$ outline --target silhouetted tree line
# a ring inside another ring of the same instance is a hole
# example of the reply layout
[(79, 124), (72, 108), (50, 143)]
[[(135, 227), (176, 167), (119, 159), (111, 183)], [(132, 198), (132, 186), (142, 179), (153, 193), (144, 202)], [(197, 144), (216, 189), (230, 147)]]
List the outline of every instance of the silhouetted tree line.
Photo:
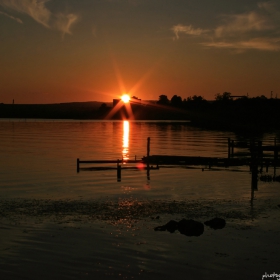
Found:
[(207, 101), (204, 97), (195, 95), (191, 96), (186, 99), (182, 99), (181, 96), (173, 95), (170, 101), (166, 95), (160, 95), (157, 103), (163, 105), (171, 106), (181, 108), (185, 108), (190, 109), (194, 107), (204, 107), (208, 105), (221, 106), (227, 106), (235, 104), (242, 105), (247, 105), (251, 104), (256, 105), (272, 104), (278, 103), (278, 98), (268, 98), (263, 95), (256, 97), (250, 98), (247, 96), (234, 96), (229, 92), (225, 92), (221, 94), (217, 93), (214, 101)]
[(248, 128), (253, 127), (275, 127), (280, 128), (280, 99), (274, 98), (268, 98), (263, 95), (256, 97), (249, 98), (249, 96), (234, 96), (229, 92), (225, 92), (221, 94), (219, 93), (215, 95), (215, 100), (211, 101), (207, 101), (201, 96), (194, 95), (182, 100), (180, 96), (175, 95), (169, 100), (166, 95), (160, 95), (157, 103), (163, 105), (182, 109), (187, 111), (193, 123), (201, 124), (202, 125), (222, 128), (243, 126)]
[(161, 95), (160, 94), (159, 99), (157, 102), (158, 104), (170, 106), (180, 108), (184, 108), (189, 109), (193, 107), (201, 107), (206, 104), (207, 104), (207, 101), (201, 96), (194, 95), (194, 96), (188, 98), (183, 100), (180, 96), (175, 95), (169, 100), (167, 96), (165, 95)]

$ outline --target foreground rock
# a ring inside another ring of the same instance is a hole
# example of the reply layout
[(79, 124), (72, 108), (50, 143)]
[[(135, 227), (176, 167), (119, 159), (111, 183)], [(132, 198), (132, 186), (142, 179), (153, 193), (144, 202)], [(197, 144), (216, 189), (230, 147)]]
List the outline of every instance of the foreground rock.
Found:
[(188, 236), (200, 236), (204, 231), (204, 226), (201, 222), (195, 221), (191, 219), (190, 220), (182, 219), (181, 221), (177, 222), (173, 220), (171, 220), (166, 224), (162, 226), (159, 226), (154, 229), (156, 231), (168, 231), (171, 233), (176, 232), (174, 231), (179, 230), (180, 233), (185, 235)]
[(224, 219), (220, 218), (216, 218), (218, 217), (214, 218), (210, 220), (205, 222), (204, 224), (207, 226), (216, 230), (217, 229), (221, 229), (225, 227), (226, 223), (226, 221)]
[(154, 229), (156, 231), (166, 231), (166, 230), (170, 232), (170, 233), (174, 233), (176, 229), (177, 231), (178, 227), (178, 222), (174, 221), (175, 220), (170, 220), (168, 223), (162, 226), (159, 226)]
[(191, 219), (190, 220), (182, 219), (178, 224), (178, 229), (180, 233), (189, 236), (199, 236), (203, 234), (204, 230), (204, 226), (201, 222), (195, 221)]

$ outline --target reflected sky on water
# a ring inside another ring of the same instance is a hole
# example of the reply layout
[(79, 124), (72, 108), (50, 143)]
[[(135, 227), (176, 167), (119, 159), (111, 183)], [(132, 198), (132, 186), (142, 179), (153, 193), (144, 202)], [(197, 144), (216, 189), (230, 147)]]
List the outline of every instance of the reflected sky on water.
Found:
[[(2, 158), (0, 172), (1, 183), (0, 190), (0, 197), (8, 197), (49, 198), (54, 199), (61, 198), (102, 199), (108, 196), (114, 199), (131, 196), (155, 199), (212, 198), (250, 197), (250, 178), (249, 167), (223, 168), (218, 169), (213, 167), (211, 170), (194, 167), (186, 168), (161, 168), (157, 170), (151, 170), (150, 179), (147, 183), (146, 170), (122, 170), (122, 182), (117, 182), (116, 170), (91, 171), (76, 173), (76, 159), (85, 160), (110, 159), (140, 159), (146, 155), (147, 143), (147, 137), (151, 138), (150, 154), (222, 157), (227, 157), (227, 137), (240, 140), (248, 140), (248, 136), (231, 132), (206, 130), (192, 127), (187, 123), (166, 121), (167, 122), (105, 121), (30, 121), (0, 121), (0, 137), (1, 141), (0, 152)], [(271, 133), (257, 136), (265, 143), (273, 142), (276, 134)], [(259, 182), (260, 188), (259, 195), (267, 191), (272, 184)]]

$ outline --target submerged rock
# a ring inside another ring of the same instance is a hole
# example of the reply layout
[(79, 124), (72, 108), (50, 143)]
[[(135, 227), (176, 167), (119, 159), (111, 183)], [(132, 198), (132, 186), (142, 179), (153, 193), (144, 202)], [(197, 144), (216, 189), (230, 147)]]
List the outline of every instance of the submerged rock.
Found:
[(189, 236), (200, 236), (204, 231), (204, 226), (201, 222), (195, 221), (191, 219), (191, 220), (182, 219), (181, 221), (177, 222), (173, 220), (171, 220), (166, 224), (162, 226), (159, 226), (153, 229), (156, 231), (170, 231), (168, 232), (173, 233), (177, 230), (179, 230), (180, 233)]
[(182, 219), (178, 224), (178, 229), (180, 233), (189, 236), (200, 236), (204, 231), (204, 226), (201, 222), (195, 221), (191, 219), (190, 220)]
[(164, 226), (166, 226), (166, 230), (170, 232), (171, 233), (175, 232), (178, 228), (178, 222), (174, 221), (175, 220), (171, 220)]
[(178, 229), (178, 222), (174, 221), (175, 220), (170, 220), (168, 223), (162, 226), (159, 226), (154, 229), (156, 231), (166, 231), (166, 230), (170, 232), (171, 233), (176, 232), (174, 231)]
[(216, 230), (217, 229), (221, 229), (225, 227), (226, 223), (226, 221), (224, 219), (220, 218), (216, 218), (218, 217), (214, 218), (210, 220), (205, 222), (204, 224), (207, 226)]

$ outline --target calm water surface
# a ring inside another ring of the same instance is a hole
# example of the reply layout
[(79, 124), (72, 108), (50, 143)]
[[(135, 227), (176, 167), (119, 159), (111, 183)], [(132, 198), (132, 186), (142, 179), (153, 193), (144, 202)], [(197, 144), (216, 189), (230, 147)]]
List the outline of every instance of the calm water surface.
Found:
[[(181, 168), (163, 168), (151, 171), (149, 181), (145, 170), (123, 170), (121, 183), (117, 181), (117, 170), (87, 171), (76, 172), (76, 160), (107, 159), (139, 159), (146, 154), (147, 137), (151, 137), (151, 154), (227, 157), (227, 139), (248, 140), (246, 136), (228, 132), (204, 130), (191, 127), (188, 123), (176, 122), (88, 122), (70, 121), (0, 120), (0, 216), (1, 220), (0, 273), (3, 279), (94, 279), (153, 279), (178, 278), (186, 274), (201, 279), (240, 279), (256, 279), (266, 272), (273, 272), (278, 263), (279, 231), (278, 224), (280, 183), (260, 183), (254, 204), (250, 203), (250, 193), (251, 178), (248, 167), (211, 169), (202, 171), (203, 167)], [(192, 218), (202, 222), (215, 216), (224, 217), (227, 222), (226, 228), (220, 231), (214, 231), (206, 227), (202, 237), (186, 237), (178, 233), (155, 232), (154, 228), (167, 222), (171, 219), (178, 221), (183, 218)], [(256, 138), (265, 142), (273, 142), (276, 134), (264, 134)], [(258, 221), (251, 231), (243, 230), (250, 228), (257, 217)], [(267, 228), (267, 220), (274, 226)]]
[[(202, 173), (202, 168), (164, 168), (152, 171), (149, 181), (144, 170), (122, 170), (122, 182), (117, 182), (116, 170), (86, 171), (76, 172), (76, 159), (84, 160), (105, 159), (139, 159), (146, 155), (147, 137), (151, 138), (151, 154), (227, 157), (227, 137), (242, 140), (247, 140), (247, 136), (221, 131), (212, 131), (194, 128), (183, 122), (162, 122), (92, 121), (72, 121), (0, 120), (0, 138), (1, 142), (0, 151), (1, 158), (0, 169), (0, 198), (12, 198), (91, 199), (117, 199), (121, 197), (133, 197), (139, 199), (165, 199), (169, 200), (192, 199), (246, 199), (250, 197), (250, 176), (249, 167), (206, 170)], [(258, 196), (261, 197), (270, 194), (276, 183), (264, 183), (260, 182)], [(272, 142), (277, 135), (272, 133), (260, 135), (259, 139), (265, 142)]]

